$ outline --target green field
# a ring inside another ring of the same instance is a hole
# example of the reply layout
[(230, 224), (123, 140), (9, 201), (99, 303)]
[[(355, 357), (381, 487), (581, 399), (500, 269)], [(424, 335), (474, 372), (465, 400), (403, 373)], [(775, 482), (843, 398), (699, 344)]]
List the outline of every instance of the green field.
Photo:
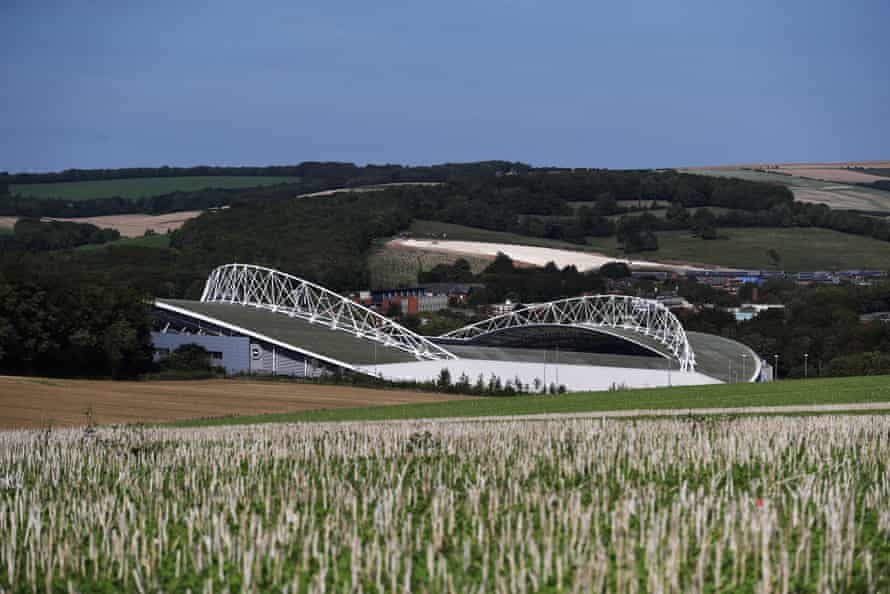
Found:
[[(720, 228), (719, 239), (705, 241), (686, 231), (658, 232), (659, 250), (637, 254), (634, 257), (664, 261), (681, 261), (748, 269), (775, 268), (766, 251), (774, 248), (781, 256), (780, 268), (790, 272), (799, 271), (848, 269), (864, 268), (885, 269), (890, 265), (890, 243), (866, 237), (818, 228)], [(592, 247), (607, 254), (620, 255), (615, 238), (591, 238)]]
[(177, 191), (194, 191), (209, 188), (224, 188), (229, 189), (254, 187), (297, 182), (301, 179), (296, 177), (255, 176), (184, 176), (176, 177), (140, 178), (112, 180), (26, 184), (10, 185), (10, 193), (43, 198), (58, 198), (70, 200), (81, 200), (119, 196), (132, 199), (161, 195)]
[[(819, 228), (719, 228), (720, 239), (705, 241), (686, 231), (672, 231), (658, 232), (659, 250), (634, 254), (634, 258), (661, 261), (688, 262), (748, 269), (766, 269), (775, 267), (766, 252), (772, 247), (782, 256), (780, 267), (788, 272), (862, 268), (885, 269), (890, 265), (890, 242)], [(428, 221), (415, 221), (410, 230), (414, 238), (446, 235), (447, 239), (529, 245), (578, 251), (593, 251), (624, 258), (615, 237), (590, 237), (586, 246), (566, 242)]]
[(691, 409), (733, 407), (835, 404), (890, 402), (890, 376), (783, 381), (769, 383), (735, 384), (587, 393), (573, 393), (556, 396), (541, 396), (491, 397), (436, 403), (348, 409), (307, 411), (298, 413), (204, 419), (173, 423), (177, 426), (200, 426), (292, 422), (369, 421), (427, 418), (466, 417), (567, 413), (593, 413), (607, 411), (651, 409)]
[(122, 238), (116, 241), (100, 244), (92, 244), (80, 246), (76, 249), (82, 251), (90, 251), (124, 246), (129, 247), (169, 248), (170, 244), (170, 236), (166, 234), (155, 234), (146, 236), (126, 238)]

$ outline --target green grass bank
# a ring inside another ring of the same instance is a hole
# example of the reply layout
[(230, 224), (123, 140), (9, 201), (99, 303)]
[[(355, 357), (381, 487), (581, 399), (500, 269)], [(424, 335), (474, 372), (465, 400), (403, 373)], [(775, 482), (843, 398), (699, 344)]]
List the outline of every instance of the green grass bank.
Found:
[(784, 381), (754, 384), (727, 384), (706, 386), (666, 388), (540, 396), (493, 397), (435, 403), (309, 411), (305, 412), (192, 420), (173, 423), (174, 426), (189, 427), (241, 424), (297, 422), (373, 421), (430, 418), (503, 416), (536, 414), (579, 413), (649, 409), (697, 409), (723, 407), (732, 408), (764, 406), (843, 404), (882, 402), (890, 402), (890, 377), (886, 376)]

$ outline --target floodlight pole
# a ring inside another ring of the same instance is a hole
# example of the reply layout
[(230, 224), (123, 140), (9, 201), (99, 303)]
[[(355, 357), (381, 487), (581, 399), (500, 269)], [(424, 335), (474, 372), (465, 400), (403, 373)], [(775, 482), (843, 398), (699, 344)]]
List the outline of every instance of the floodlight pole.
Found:
[(559, 354), (559, 349), (558, 344), (555, 348), (555, 374), (557, 391), (559, 387), (559, 362), (558, 358)]
[(805, 366), (805, 370), (804, 368), (805, 374), (805, 379), (808, 378), (808, 353), (806, 353), (804, 354)]
[(775, 361), (773, 377), (776, 382), (779, 378), (779, 369), (778, 364), (779, 354), (774, 354), (774, 361)]

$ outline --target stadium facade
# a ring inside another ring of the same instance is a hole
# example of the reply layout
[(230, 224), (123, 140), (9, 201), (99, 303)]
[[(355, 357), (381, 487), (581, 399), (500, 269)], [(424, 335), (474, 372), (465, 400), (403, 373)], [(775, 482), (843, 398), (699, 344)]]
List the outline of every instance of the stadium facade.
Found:
[(454, 380), (464, 376), (471, 382), (493, 378), (529, 386), (563, 385), (569, 390), (596, 390), (624, 387), (707, 384), (731, 381), (757, 381), (762, 375), (761, 361), (751, 350), (737, 342), (707, 334), (686, 332), (675, 316), (658, 301), (619, 295), (596, 295), (535, 304), (476, 323), (439, 337), (423, 337), (366, 307), (311, 282), (275, 270), (247, 264), (230, 264), (212, 270), (199, 301), (155, 299), (152, 339), (159, 357), (183, 344), (194, 343), (204, 346), (229, 373), (249, 373), (312, 377), (343, 370), (395, 380), (434, 380), (446, 367)]

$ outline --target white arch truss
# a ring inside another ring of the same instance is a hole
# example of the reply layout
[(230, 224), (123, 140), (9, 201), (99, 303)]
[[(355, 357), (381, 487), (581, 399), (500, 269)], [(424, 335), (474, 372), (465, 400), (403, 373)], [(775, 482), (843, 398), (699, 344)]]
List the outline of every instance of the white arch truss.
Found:
[(506, 329), (525, 326), (558, 325), (601, 330), (617, 329), (630, 331), (650, 338), (661, 344), (679, 363), (682, 371), (694, 371), (695, 357), (681, 323), (665, 306), (658, 301), (619, 295), (596, 295), (566, 299), (532, 305), (473, 324), (445, 334), (443, 338), (467, 340)]
[(270, 310), (372, 341), (413, 354), (417, 359), (428, 360), (452, 359), (457, 358), (448, 351), (389, 319), (347, 298), (318, 285), (292, 275), (268, 268), (244, 264), (227, 264), (214, 269), (206, 281), (201, 301), (236, 304)]

